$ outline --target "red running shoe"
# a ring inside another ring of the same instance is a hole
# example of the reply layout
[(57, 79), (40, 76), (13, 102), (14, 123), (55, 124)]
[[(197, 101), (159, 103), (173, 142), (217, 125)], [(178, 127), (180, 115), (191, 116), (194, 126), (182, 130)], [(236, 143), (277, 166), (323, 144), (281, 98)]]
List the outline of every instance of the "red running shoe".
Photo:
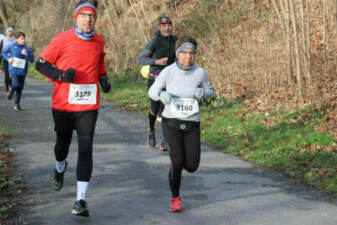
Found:
[(170, 212), (181, 212), (183, 207), (180, 196), (176, 197), (174, 197), (171, 199)]

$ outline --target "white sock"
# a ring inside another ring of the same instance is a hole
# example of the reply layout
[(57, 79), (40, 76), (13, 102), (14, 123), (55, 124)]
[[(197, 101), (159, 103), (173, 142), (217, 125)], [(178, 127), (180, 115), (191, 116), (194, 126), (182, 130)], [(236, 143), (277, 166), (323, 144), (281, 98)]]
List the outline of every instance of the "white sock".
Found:
[(61, 162), (56, 161), (56, 169), (58, 173), (60, 173), (64, 172), (65, 168), (65, 160)]
[(82, 200), (80, 199), (85, 200), (86, 198), (86, 194), (89, 184), (89, 182), (87, 182), (77, 181), (77, 196), (76, 200)]

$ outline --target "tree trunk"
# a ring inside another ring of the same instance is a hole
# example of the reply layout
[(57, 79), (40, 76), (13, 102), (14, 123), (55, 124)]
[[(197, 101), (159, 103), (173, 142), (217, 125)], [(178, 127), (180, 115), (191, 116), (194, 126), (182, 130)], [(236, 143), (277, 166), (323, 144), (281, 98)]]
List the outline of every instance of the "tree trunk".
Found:
[(337, 30), (337, 0), (334, 0), (334, 14), (335, 26)]
[(306, 36), (306, 40), (307, 44), (306, 45), (307, 49), (306, 51), (308, 63), (309, 76), (311, 77), (311, 49), (310, 28), (310, 18), (309, 9), (310, 5), (309, 4), (309, 0), (306, 0), (306, 15), (307, 13), (306, 28), (307, 31)]
[(70, 0), (70, 4), (68, 0), (67, 3), (64, 4), (68, 5), (65, 7), (67, 8), (66, 11), (65, 16), (63, 21), (62, 30), (63, 31), (65, 31), (67, 28), (68, 21), (70, 14), (71, 16), (70, 9), (72, 8), (73, 2), (75, 0)]
[(297, 23), (293, 0), (289, 0), (290, 11), (290, 15), (293, 32), (294, 48), (295, 53), (296, 69), (296, 75), (298, 86), (298, 91), (300, 95), (301, 98), (302, 96), (302, 81), (301, 76), (300, 61), (299, 44), (298, 40)]
[[(272, 3), (276, 13), (279, 20), (279, 22), (281, 26), (283, 29), (285, 28), (284, 21), (281, 17), (280, 12), (275, 1), (276, 0), (272, 0)], [(281, 2), (280, 4), (282, 4)]]
[(10, 25), (8, 19), (6, 8), (6, 6), (3, 0), (0, 0), (0, 16), (2, 21), (4, 25), (5, 32), (3, 33), (6, 33), (7, 26), (8, 28)]
[(288, 58), (287, 73), (287, 79), (290, 85), (291, 83), (292, 85), (292, 64), (293, 60), (292, 60), (291, 41), (290, 31), (289, 20), (289, 7), (288, 0), (280, 0), (280, 5), (284, 19), (284, 23), (286, 31), (286, 54)]
[[(150, 39), (148, 38), (141, 22), (139, 19), (139, 15), (138, 15), (136, 10), (134, 6), (133, 8), (132, 8), (136, 19), (140, 29), (141, 29), (141, 31), (144, 37), (146, 42)], [(128, 1), (132, 4), (133, 2), (130, 0)]]
[(304, 0), (302, 0), (300, 5), (301, 21), (301, 44), (303, 59), (304, 64), (303, 67), (303, 71), (305, 74), (307, 83), (310, 84), (311, 80), (310, 73), (308, 66), (308, 62), (306, 50), (307, 50), (306, 43), (307, 45), (306, 38), (306, 31), (304, 11), (304, 7), (305, 3)]
[(323, 35), (324, 43), (323, 47), (324, 59), (325, 62), (323, 63), (327, 65), (325, 67), (327, 66), (328, 60), (328, 52), (327, 35), (327, 1), (325, 0), (323, 0), (323, 27), (324, 25), (323, 30)]
[[(116, 4), (115, 0), (110, 1), (112, 2), (116, 16), (119, 17), (122, 13), (118, 8), (117, 4)], [(108, 4), (107, 2), (106, 4)]]

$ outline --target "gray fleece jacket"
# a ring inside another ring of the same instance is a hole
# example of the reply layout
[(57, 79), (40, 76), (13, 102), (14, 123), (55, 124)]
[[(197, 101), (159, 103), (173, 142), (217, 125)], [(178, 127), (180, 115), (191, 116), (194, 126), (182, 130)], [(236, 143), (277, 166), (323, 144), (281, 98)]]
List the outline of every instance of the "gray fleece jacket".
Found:
[[(166, 88), (166, 92), (172, 97), (187, 98), (195, 98), (194, 95), (196, 88), (204, 88), (204, 93), (203, 98), (207, 99), (214, 95), (214, 89), (210, 81), (206, 72), (198, 65), (194, 64), (191, 69), (187, 71), (180, 68), (177, 63), (173, 63), (165, 68), (161, 72), (149, 90), (148, 94), (150, 98), (156, 101), (160, 101), (160, 92)], [(169, 105), (166, 105), (164, 110), (162, 116), (166, 118), (171, 118), (182, 119), (180, 118), (176, 118), (174, 114), (171, 111)], [(189, 121), (200, 121), (200, 109), (198, 112), (188, 117), (183, 119)]]

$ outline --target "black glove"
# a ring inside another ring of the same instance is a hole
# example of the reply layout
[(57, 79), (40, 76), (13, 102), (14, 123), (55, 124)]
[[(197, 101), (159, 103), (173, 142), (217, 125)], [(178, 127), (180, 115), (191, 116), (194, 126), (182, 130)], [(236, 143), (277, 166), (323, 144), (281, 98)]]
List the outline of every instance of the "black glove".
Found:
[(59, 80), (63, 82), (65, 82), (72, 83), (74, 79), (76, 70), (72, 68), (68, 68), (66, 71), (62, 71), (62, 72), (59, 77)]
[(108, 93), (110, 91), (111, 87), (111, 86), (105, 75), (102, 75), (101, 77), (100, 75), (99, 82), (102, 88), (104, 93)]

